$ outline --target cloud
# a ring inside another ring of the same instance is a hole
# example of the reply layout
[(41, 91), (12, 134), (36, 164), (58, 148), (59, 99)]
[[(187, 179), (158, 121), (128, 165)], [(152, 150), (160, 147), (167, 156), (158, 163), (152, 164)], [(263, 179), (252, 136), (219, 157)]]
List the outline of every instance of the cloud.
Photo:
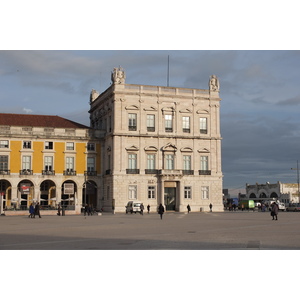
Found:
[(277, 102), (277, 105), (286, 106), (295, 106), (300, 104), (300, 95), (295, 96), (297, 97), (288, 98), (290, 99), (281, 100)]

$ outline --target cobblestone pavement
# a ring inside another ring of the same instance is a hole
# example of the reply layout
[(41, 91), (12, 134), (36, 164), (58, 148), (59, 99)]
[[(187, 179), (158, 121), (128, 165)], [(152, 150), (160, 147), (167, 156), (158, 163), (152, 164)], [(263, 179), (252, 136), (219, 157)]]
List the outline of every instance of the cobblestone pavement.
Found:
[(112, 214), (105, 213), (100, 216), (43, 216), (39, 218), (32, 219), (22, 216), (9, 217), (5, 216), (0, 216), (0, 250), (7, 250), (147, 250), (276, 250), (300, 250), (300, 213), (294, 212), (283, 212), (279, 213), (278, 221), (273, 221), (268, 212), (225, 212), (218, 213), (182, 213), (166, 212), (161, 221), (158, 214), (153, 213), (141, 215)]

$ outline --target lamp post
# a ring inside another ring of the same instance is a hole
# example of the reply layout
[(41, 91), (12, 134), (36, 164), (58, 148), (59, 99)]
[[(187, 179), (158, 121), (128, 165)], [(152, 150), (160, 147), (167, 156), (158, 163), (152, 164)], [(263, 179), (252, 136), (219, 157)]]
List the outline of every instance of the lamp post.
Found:
[(298, 201), (300, 204), (300, 189), (299, 174), (299, 170), (298, 159), (297, 162), (297, 168), (291, 168), (291, 170), (297, 170), (297, 179), (298, 193)]

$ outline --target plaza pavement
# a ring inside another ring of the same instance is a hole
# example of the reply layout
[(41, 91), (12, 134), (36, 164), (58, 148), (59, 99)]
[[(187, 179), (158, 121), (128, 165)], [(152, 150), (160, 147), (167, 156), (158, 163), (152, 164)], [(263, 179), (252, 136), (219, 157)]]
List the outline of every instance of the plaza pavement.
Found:
[(294, 212), (279, 212), (278, 221), (273, 221), (268, 212), (226, 212), (198, 213), (183, 213), (169, 212), (165, 213), (162, 219), (155, 213), (140, 215), (120, 213), (116, 214), (105, 213), (100, 216), (95, 215), (91, 216), (76, 215), (72, 216), (43, 216), (39, 218), (31, 219), (26, 216), (0, 216), (0, 250), (274, 250), (300, 250), (300, 213)]

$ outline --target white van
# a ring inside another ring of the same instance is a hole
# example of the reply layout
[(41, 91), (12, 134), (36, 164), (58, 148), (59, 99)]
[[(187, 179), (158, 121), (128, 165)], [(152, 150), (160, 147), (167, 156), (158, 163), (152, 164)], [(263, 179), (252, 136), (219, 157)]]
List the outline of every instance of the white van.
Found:
[(132, 215), (132, 213), (137, 213), (137, 212), (141, 213), (141, 211), (140, 207), (142, 203), (141, 202), (133, 201), (129, 201), (125, 207), (126, 209), (126, 215), (129, 211)]

